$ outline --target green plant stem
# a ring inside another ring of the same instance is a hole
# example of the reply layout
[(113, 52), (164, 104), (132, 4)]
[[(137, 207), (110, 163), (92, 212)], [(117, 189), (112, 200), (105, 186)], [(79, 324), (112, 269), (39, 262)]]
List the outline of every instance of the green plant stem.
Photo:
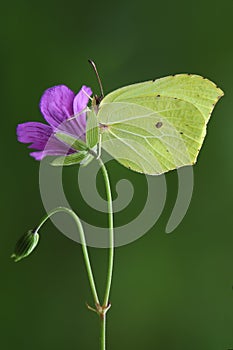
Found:
[(42, 220), (38, 227), (34, 230), (35, 234), (39, 230), (46, 221), (53, 215), (59, 212), (64, 212), (70, 215), (74, 220), (77, 225), (78, 230), (80, 235), (80, 237), (83, 253), (85, 263), (92, 293), (95, 304), (95, 305), (99, 305), (99, 300), (97, 292), (93, 275), (91, 266), (88, 252), (86, 242), (85, 236), (82, 224), (79, 218), (72, 210), (65, 207), (57, 207), (49, 212)]
[(113, 212), (112, 199), (110, 182), (107, 170), (102, 160), (98, 159), (101, 169), (105, 183), (106, 191), (108, 206), (108, 213), (109, 235), (109, 262), (107, 276), (107, 280), (105, 292), (104, 296), (103, 307), (107, 309), (109, 302), (109, 298), (112, 280), (113, 271), (114, 253), (114, 235), (113, 216)]
[(114, 234), (113, 217), (113, 213), (112, 198), (110, 182), (107, 170), (103, 162), (99, 157), (97, 159), (100, 165), (104, 180), (105, 184), (107, 198), (108, 208), (108, 213), (109, 235), (109, 258), (107, 276), (106, 287), (102, 306), (100, 316), (101, 327), (100, 338), (100, 344), (101, 350), (106, 350), (106, 314), (110, 306), (109, 302), (109, 298), (112, 281), (113, 270), (114, 254)]
[(106, 312), (105, 312), (101, 315), (100, 316), (100, 328), (101, 326), (100, 333), (100, 348), (101, 350), (105, 350), (106, 348)]

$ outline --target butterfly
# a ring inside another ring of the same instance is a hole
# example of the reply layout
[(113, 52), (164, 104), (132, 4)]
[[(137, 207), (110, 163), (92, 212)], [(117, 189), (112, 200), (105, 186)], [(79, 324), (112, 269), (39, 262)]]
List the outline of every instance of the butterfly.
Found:
[[(180, 167), (195, 164), (204, 140), (208, 121), (217, 102), (225, 94), (212, 81), (195, 74), (179, 74), (130, 85), (120, 88), (104, 96), (101, 82), (96, 67), (91, 60), (99, 81), (101, 92), (101, 96), (95, 96), (92, 100), (92, 108), (87, 111), (86, 147), (90, 150), (98, 145), (100, 154), (102, 148), (106, 151), (122, 165), (137, 172), (152, 175), (158, 175)], [(85, 150), (81, 149), (76, 139), (77, 150), (84, 152), (55, 159), (52, 165), (68, 165), (80, 162), (85, 158)], [(59, 134), (58, 138), (68, 143), (66, 136)], [(89, 155), (89, 159), (93, 157), (93, 150)], [(70, 140), (70, 144), (75, 142)]]

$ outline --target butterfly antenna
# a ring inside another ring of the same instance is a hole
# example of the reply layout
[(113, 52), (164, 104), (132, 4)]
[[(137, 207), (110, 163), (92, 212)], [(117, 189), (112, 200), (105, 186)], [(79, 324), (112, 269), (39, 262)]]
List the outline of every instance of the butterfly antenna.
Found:
[(104, 97), (103, 89), (100, 77), (99, 76), (97, 69), (95, 64), (92, 60), (88, 59), (89, 64), (90, 63), (94, 70), (98, 81), (101, 93), (101, 96)]

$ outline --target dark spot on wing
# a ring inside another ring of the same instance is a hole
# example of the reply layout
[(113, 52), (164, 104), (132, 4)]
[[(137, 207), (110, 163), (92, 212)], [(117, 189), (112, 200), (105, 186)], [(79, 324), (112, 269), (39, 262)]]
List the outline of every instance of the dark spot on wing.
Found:
[(156, 97), (160, 97), (162, 96), (158, 94)]
[(180, 132), (181, 136), (183, 133), (184, 132)]
[(162, 122), (157, 122), (155, 126), (157, 127), (155, 128), (160, 128), (164, 125), (163, 124)]

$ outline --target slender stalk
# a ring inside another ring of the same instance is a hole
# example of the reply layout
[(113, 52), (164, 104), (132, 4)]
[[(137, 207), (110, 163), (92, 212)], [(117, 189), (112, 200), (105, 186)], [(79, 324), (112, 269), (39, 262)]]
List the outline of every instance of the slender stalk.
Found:
[(108, 213), (109, 235), (109, 258), (107, 276), (106, 287), (102, 307), (101, 305), (98, 312), (100, 317), (100, 350), (106, 350), (106, 313), (110, 307), (109, 300), (110, 291), (112, 282), (113, 269), (114, 255), (114, 234), (113, 217), (113, 213), (112, 198), (110, 182), (107, 170), (102, 160), (97, 155), (96, 159), (98, 160), (103, 176), (105, 184), (107, 198), (108, 208)]
[(87, 248), (85, 236), (82, 224), (79, 218), (72, 210), (65, 207), (58, 207), (52, 210), (44, 217), (39, 225), (34, 231), (36, 233), (49, 218), (56, 213), (60, 212), (64, 212), (68, 214), (73, 218), (77, 225), (77, 226), (80, 236), (84, 259), (86, 267), (92, 293), (95, 304), (95, 305), (99, 305), (99, 300), (97, 292), (93, 275), (91, 265)]
[(113, 216), (113, 210), (112, 201), (111, 188), (108, 173), (106, 168), (102, 160), (99, 157), (98, 161), (100, 165), (103, 176), (105, 183), (107, 197), (108, 207), (108, 212), (109, 234), (109, 262), (107, 276), (107, 280), (106, 287), (103, 304), (103, 308), (107, 308), (109, 303), (109, 298), (112, 280), (113, 271), (114, 253), (114, 237)]
[(101, 315), (100, 316), (100, 328), (101, 326), (100, 333), (100, 350), (106, 350), (106, 312), (105, 312)]

